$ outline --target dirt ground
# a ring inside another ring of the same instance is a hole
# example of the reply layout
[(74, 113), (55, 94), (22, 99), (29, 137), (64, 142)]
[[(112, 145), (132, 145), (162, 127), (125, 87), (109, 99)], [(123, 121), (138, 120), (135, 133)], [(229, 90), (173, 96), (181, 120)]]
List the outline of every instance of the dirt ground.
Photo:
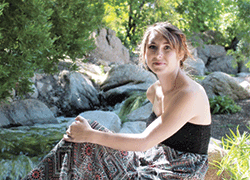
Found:
[(246, 99), (248, 100), (241, 100), (236, 102), (236, 104), (240, 106), (243, 109), (239, 112), (234, 114), (226, 114), (212, 115), (212, 137), (220, 140), (224, 136), (225, 138), (225, 134), (231, 134), (229, 129), (233, 130), (235, 132), (238, 125), (239, 125), (239, 129), (242, 134), (245, 130), (246, 131), (250, 133), (250, 131), (247, 127), (247, 126), (250, 127), (250, 99)]

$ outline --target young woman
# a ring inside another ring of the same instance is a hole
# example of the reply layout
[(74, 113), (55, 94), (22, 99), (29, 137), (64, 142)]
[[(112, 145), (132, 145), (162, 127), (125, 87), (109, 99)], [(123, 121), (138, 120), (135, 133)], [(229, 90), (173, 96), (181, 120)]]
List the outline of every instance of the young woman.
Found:
[[(141, 47), (141, 55), (142, 59), (146, 64), (157, 76), (159, 80), (150, 87), (147, 92), (147, 97), (153, 105), (153, 112), (150, 117), (151, 119), (145, 131), (139, 134), (126, 134), (112, 133), (100, 125), (95, 122), (89, 122), (79, 115), (66, 132), (63, 139), (47, 158), (40, 164), (38, 168), (32, 171), (26, 178), (31, 179), (35, 176), (40, 177), (55, 178), (60, 176), (63, 179), (173, 179), (203, 179), (208, 168), (207, 155), (208, 145), (210, 137), (210, 130), (211, 118), (208, 98), (202, 86), (197, 83), (188, 77), (183, 70), (183, 63), (190, 54), (187, 48), (185, 35), (176, 27), (166, 22), (161, 22), (149, 27), (144, 36)], [(44, 173), (47, 167), (47, 174)], [(63, 159), (61, 163), (59, 159)], [(50, 168), (50, 176), (48, 174)]]

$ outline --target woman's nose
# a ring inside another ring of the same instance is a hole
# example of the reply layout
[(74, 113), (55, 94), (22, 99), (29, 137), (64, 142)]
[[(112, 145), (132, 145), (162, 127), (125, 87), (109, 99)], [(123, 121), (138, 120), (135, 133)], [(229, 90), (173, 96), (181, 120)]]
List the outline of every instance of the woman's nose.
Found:
[(160, 60), (163, 56), (163, 53), (160, 49), (157, 54), (157, 56)]

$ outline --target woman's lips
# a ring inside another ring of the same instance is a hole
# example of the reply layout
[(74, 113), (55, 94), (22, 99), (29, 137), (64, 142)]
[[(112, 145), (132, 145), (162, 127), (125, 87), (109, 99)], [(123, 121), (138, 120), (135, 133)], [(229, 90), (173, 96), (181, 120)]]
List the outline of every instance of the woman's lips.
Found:
[(153, 65), (165, 65), (165, 63), (163, 62), (154, 62)]

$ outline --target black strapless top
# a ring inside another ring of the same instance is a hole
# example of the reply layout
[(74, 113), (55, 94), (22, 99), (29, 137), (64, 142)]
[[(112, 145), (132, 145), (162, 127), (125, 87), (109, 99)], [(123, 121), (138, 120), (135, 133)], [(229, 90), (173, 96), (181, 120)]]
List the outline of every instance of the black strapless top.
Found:
[[(209, 143), (211, 135), (211, 125), (198, 125), (187, 122), (183, 127), (170, 137), (161, 143), (172, 148), (179, 151), (195, 153), (202, 154), (207, 154), (208, 148)], [(147, 127), (153, 120), (155, 120), (157, 117), (154, 112), (153, 112), (148, 119), (147, 123)]]

